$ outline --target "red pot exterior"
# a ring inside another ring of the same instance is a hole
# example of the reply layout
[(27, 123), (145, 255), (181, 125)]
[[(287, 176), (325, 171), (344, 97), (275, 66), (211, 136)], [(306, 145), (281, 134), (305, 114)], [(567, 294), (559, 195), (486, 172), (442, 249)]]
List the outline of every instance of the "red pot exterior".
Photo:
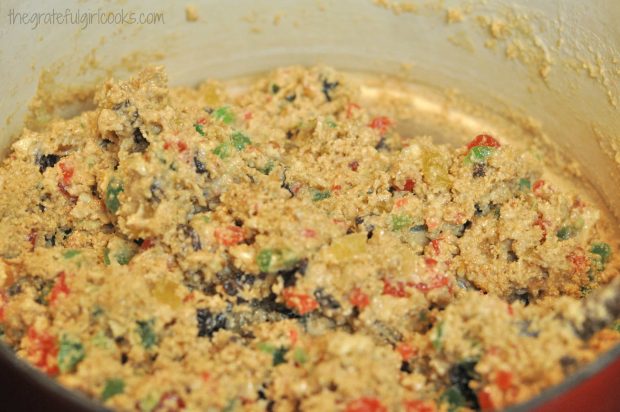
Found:
[(595, 412), (615, 412), (620, 411), (620, 358), (617, 358), (605, 368), (574, 387), (549, 400), (549, 401), (542, 405), (533, 409), (536, 412), (582, 411)]

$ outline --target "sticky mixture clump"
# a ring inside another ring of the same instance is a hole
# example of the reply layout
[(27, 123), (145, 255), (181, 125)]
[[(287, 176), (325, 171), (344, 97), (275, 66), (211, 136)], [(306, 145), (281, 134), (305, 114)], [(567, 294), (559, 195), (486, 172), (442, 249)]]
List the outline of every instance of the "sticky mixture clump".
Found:
[(612, 279), (612, 251), (601, 230), (605, 217), (578, 194), (562, 192), (546, 179), (541, 161), (530, 154), (516, 151), (496, 136), (479, 134), (465, 148), (434, 144), (430, 138), (404, 138), (395, 131), (393, 120), (359, 103), (359, 90), (333, 69), (290, 67), (263, 76), (241, 95), (229, 96), (219, 84), (209, 81), (196, 88), (168, 88), (164, 70), (151, 67), (128, 81), (107, 81), (96, 94), (96, 109), (67, 120), (55, 120), (40, 132), (24, 130), (0, 168), (0, 322), (3, 339), (18, 355), (63, 384), (118, 410), (259, 411), (422, 411), (500, 408), (523, 401), (556, 384), (620, 340), (620, 334), (611, 328), (586, 331), (575, 326), (586, 294)]

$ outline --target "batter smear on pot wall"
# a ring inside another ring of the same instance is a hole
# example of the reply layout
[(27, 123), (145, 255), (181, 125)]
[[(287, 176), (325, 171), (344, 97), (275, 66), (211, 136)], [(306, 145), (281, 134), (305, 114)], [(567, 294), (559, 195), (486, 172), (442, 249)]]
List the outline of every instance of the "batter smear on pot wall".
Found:
[(122, 411), (213, 410), (238, 411), (416, 411), (491, 410), (524, 401), (568, 376), (620, 341), (620, 333), (612, 327), (587, 329), (583, 314), (583, 303), (594, 290), (612, 280), (617, 265), (605, 231), (606, 219), (584, 196), (557, 187), (545, 178), (543, 162), (530, 152), (517, 151), (499, 137), (481, 132), (460, 148), (436, 144), (429, 137), (403, 137), (395, 131), (395, 120), (361, 104), (358, 88), (344, 75), (325, 67), (289, 67), (258, 78), (248, 91), (231, 97), (214, 81), (195, 88), (168, 88), (164, 70), (150, 67), (128, 81), (104, 83), (96, 94), (96, 109), (69, 120), (56, 119), (40, 132), (24, 130), (0, 168), (0, 323), (2, 338), (17, 354), (61, 383)]

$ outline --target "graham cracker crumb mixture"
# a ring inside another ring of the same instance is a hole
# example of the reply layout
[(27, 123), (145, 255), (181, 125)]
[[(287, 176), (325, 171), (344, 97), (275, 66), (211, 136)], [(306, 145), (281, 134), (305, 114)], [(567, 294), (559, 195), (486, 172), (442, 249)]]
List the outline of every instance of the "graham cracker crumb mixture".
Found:
[(454, 149), (425, 137), (405, 138), (396, 133), (393, 120), (359, 104), (359, 92), (343, 75), (327, 67), (288, 67), (259, 78), (247, 92), (231, 97), (214, 81), (195, 88), (169, 88), (162, 68), (148, 68), (129, 81), (110, 81), (99, 87), (95, 109), (68, 120), (56, 120), (40, 132), (24, 130), (0, 168), (0, 320), (3, 340), (21, 357), (63, 384), (121, 411), (414, 411), (497, 409), (528, 399), (566, 377), (620, 340), (620, 334), (611, 328), (580, 335), (569, 317), (578, 318), (586, 294), (611, 280), (612, 252), (601, 228), (606, 219), (577, 193), (562, 192), (546, 179), (540, 159), (502, 143), (502, 136), (474, 135), (468, 145)]

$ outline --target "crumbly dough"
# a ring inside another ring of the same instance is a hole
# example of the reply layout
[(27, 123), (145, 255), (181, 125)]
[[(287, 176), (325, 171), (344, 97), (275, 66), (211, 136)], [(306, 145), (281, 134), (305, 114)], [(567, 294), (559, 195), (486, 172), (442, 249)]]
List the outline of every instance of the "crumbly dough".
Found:
[(455, 149), (426, 137), (404, 138), (394, 131), (394, 120), (377, 114), (381, 108), (361, 106), (358, 91), (344, 75), (326, 67), (288, 67), (258, 78), (249, 90), (230, 97), (218, 83), (208, 81), (196, 88), (169, 88), (162, 68), (147, 68), (129, 81), (107, 81), (96, 93), (96, 109), (67, 120), (58, 119), (39, 132), (24, 130), (0, 168), (0, 322), (3, 340), (20, 356), (64, 384), (119, 410), (258, 411), (421, 411), (499, 408), (526, 400), (555, 384), (620, 340), (620, 333), (608, 328), (585, 340), (561, 314), (577, 313), (589, 291), (610, 281), (615, 263), (602, 230), (606, 218), (579, 194), (560, 190), (546, 179), (541, 159), (506, 145), (501, 136), (471, 136), (472, 144)]

